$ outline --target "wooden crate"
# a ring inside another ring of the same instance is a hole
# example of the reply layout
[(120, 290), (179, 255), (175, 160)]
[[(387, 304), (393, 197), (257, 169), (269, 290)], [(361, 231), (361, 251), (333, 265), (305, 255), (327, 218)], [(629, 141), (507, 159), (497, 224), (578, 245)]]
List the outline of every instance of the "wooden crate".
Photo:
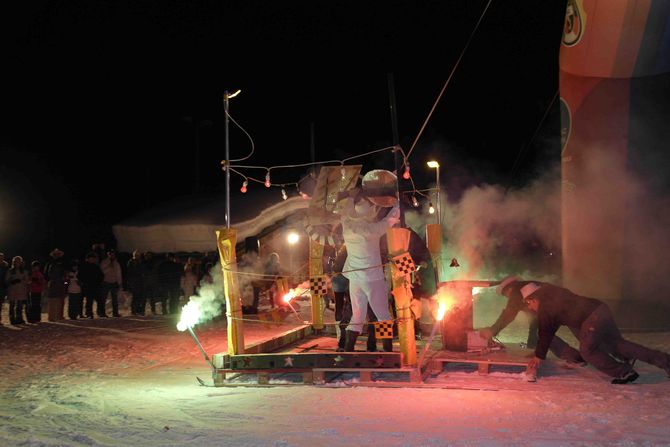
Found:
[(427, 371), (431, 374), (436, 374), (442, 372), (446, 363), (475, 364), (477, 367), (479, 374), (484, 375), (489, 374), (492, 366), (509, 366), (518, 367), (524, 370), (530, 359), (527, 355), (533, 351), (513, 349), (514, 350), (507, 350), (479, 353), (469, 353), (449, 351), (441, 351), (430, 360), (427, 366)]

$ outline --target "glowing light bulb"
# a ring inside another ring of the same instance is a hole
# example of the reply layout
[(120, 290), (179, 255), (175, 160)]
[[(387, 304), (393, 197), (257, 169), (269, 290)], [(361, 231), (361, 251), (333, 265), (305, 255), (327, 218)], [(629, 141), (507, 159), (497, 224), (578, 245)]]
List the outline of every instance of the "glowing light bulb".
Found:
[(432, 203), (429, 203), (429, 214), (433, 214), (435, 213), (435, 209)]
[(247, 192), (248, 180), (244, 180), (244, 181), (240, 189), (240, 190), (242, 193), (246, 193)]
[(341, 171), (341, 180), (344, 181), (346, 180), (346, 169), (343, 167), (342, 166), (340, 173)]
[(268, 173), (266, 175), (264, 185), (267, 189), (268, 188), (271, 186), (270, 178), (270, 174), (268, 170)]
[(283, 200), (287, 200), (288, 197), (286, 192), (284, 188), (282, 188), (281, 192), (282, 198)]
[(419, 203), (417, 199), (416, 200), (416, 196), (412, 196), (412, 204), (414, 208), (415, 206), (415, 208), (419, 206)]
[(297, 243), (299, 241), (300, 237), (297, 232), (290, 232), (287, 237), (287, 240), (289, 244), (293, 245)]
[(410, 178), (410, 168), (408, 162), (405, 166), (405, 169), (403, 175), (402, 175), (405, 180), (409, 180)]

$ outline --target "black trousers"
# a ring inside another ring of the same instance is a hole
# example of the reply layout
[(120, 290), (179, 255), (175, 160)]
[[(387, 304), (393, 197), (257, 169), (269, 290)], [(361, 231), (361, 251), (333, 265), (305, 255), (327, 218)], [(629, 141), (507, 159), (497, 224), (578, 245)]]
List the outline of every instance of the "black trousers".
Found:
[(23, 318), (23, 309), (26, 303), (26, 300), (9, 300), (9, 314), (10, 324), (14, 325), (15, 324), (22, 324), (26, 321)]
[(340, 333), (338, 341), (338, 348), (345, 348), (346, 338), (346, 328), (351, 321), (352, 313), (351, 304), (348, 292), (334, 292), (335, 298), (335, 320), (339, 322)]
[(94, 300), (97, 304), (97, 315), (99, 316), (105, 313), (105, 300), (101, 299), (100, 294), (100, 287), (94, 287), (90, 286), (82, 288), (82, 294), (86, 299), (85, 308), (87, 317), (93, 315), (93, 306)]
[(104, 303), (106, 303), (107, 296), (110, 295), (111, 299), (112, 309), (112, 313), (115, 317), (119, 315), (118, 298), (119, 285), (115, 283), (111, 283), (103, 282), (101, 288), (101, 295), (103, 303), (103, 314), (105, 306)]
[(26, 313), (27, 321), (30, 323), (36, 323), (40, 322), (41, 318), (41, 293), (30, 293), (27, 305)]
[(82, 293), (70, 293), (68, 296), (68, 319), (77, 319), (81, 313), (83, 297)]
[(141, 315), (145, 315), (146, 299), (143, 293), (143, 288), (139, 286), (133, 286), (129, 286), (129, 290), (132, 295), (131, 308), (132, 313)]
[[(163, 306), (163, 314), (175, 314), (179, 313), (180, 309), (179, 301), (181, 293), (181, 289), (178, 285), (176, 286), (168, 287), (167, 286), (165, 290), (166, 294)], [(169, 306), (165, 306), (166, 303)], [(169, 312), (167, 311), (169, 307)]]

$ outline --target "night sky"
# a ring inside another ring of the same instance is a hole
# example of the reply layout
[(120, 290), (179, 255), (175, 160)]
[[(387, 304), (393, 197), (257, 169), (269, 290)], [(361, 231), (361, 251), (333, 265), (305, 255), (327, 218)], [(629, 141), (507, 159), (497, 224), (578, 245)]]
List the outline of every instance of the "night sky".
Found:
[[(389, 99), (389, 73), (394, 81), (400, 144), (408, 151), (456, 62), (488, 1), (276, 1), (74, 1), (30, 1), (5, 15), (3, 69), (0, 181), (0, 251), (29, 257), (44, 255), (55, 246), (80, 254), (97, 238), (113, 245), (110, 226), (146, 208), (186, 194), (222, 194), (225, 179), (219, 164), (224, 157), (223, 91), (241, 89), (241, 95), (231, 100), (229, 113), (253, 137), (257, 152), (247, 163), (262, 166), (310, 161), (310, 125), (314, 128), (316, 160), (342, 158), (393, 144)], [(494, 183), (516, 187), (559, 158), (558, 106), (549, 106), (558, 88), (558, 52), (566, 0), (501, 2), (493, 1), (409, 161), (418, 187), (426, 187), (434, 174), (424, 166), (427, 159), (438, 158), (443, 164), (443, 181), (452, 196), (473, 183)], [(230, 144), (233, 159), (248, 154), (249, 139), (231, 123)], [(364, 170), (376, 167), (394, 169), (390, 155), (364, 160)], [(303, 169), (273, 172), (273, 181), (293, 182), (305, 173)], [(199, 125), (199, 183), (196, 179), (195, 122)], [(233, 176), (233, 187), (238, 189), (242, 179)]]

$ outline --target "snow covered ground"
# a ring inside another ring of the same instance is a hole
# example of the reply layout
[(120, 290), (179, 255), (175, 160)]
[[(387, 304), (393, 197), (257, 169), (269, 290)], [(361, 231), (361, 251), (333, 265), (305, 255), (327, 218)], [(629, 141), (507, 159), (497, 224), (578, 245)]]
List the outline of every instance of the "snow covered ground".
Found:
[[(66, 321), (13, 328), (6, 323), (6, 303), (0, 332), (0, 446), (394, 446), (497, 445), (670, 445), (670, 381), (662, 371), (643, 363), (636, 366), (642, 377), (632, 385), (616, 386), (591, 368), (568, 369), (555, 359), (544, 364), (538, 383), (525, 383), (522, 372), (495, 372), (485, 378), (474, 371), (446, 369), (444, 373), (428, 382), (433, 388), (394, 388), (293, 386), (217, 388), (198, 386), (196, 375), (211, 383), (209, 369), (188, 333), (176, 331), (174, 320), (162, 317), (126, 317), (119, 319)], [(226, 350), (225, 321), (215, 321), (195, 328), (208, 354)], [(632, 333), (625, 336), (650, 347), (670, 351), (670, 333)], [(272, 328), (250, 323), (245, 325), (245, 342), (249, 344), (287, 328)], [(524, 334), (523, 321), (518, 321), (501, 334), (504, 343), (520, 343)]]

